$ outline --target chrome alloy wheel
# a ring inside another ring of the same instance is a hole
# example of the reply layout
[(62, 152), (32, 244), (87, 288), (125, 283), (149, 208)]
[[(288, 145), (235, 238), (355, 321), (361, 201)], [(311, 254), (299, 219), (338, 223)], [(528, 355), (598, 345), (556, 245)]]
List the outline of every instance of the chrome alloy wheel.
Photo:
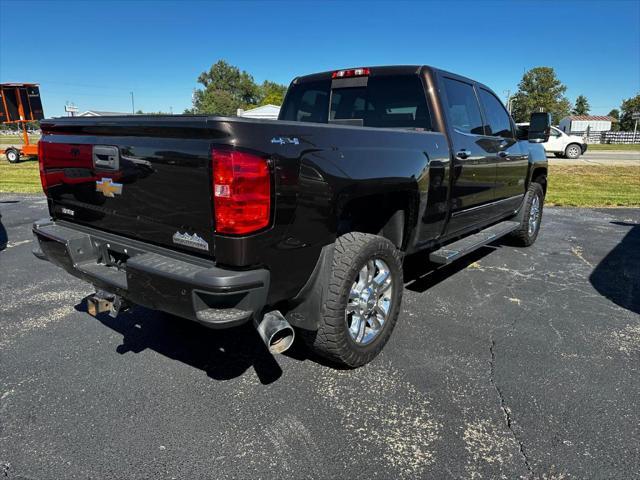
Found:
[(390, 269), (386, 262), (378, 258), (371, 259), (363, 266), (351, 287), (345, 313), (345, 317), (349, 333), (354, 342), (361, 345), (365, 345), (373, 341), (383, 329), (384, 324), (389, 317), (392, 305), (393, 281)]
[(540, 199), (538, 195), (534, 195), (531, 205), (529, 216), (528, 229), (528, 233), (530, 237), (535, 234), (540, 218)]

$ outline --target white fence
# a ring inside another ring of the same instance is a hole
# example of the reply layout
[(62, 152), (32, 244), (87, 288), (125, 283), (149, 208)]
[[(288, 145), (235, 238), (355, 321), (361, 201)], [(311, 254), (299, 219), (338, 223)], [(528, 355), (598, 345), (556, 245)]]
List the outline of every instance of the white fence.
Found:
[(589, 132), (588, 137), (585, 132), (573, 132), (570, 134), (586, 137), (587, 143), (590, 144), (627, 144), (640, 143), (640, 131), (636, 132), (634, 137), (634, 132), (628, 132), (609, 131), (605, 132)]

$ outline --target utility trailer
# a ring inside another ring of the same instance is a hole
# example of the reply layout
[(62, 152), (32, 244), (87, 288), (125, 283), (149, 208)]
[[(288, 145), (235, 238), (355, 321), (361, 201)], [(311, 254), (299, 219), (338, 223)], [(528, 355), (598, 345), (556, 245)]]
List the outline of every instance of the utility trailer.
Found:
[(34, 83), (4, 83), (0, 85), (0, 123), (5, 124), (17, 124), (22, 127), (21, 130), (23, 141), (22, 147), (8, 147), (4, 152), (9, 163), (18, 163), (22, 156), (38, 156), (38, 144), (30, 141), (29, 135), (27, 129), (27, 123), (43, 119), (44, 115), (39, 90), (39, 85)]

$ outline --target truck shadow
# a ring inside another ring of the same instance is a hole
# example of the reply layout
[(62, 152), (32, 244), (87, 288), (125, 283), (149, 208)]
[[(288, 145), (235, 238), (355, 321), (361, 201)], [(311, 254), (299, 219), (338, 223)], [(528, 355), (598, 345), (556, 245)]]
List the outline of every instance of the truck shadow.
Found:
[(590, 276), (589, 280), (595, 289), (602, 295), (619, 306), (635, 313), (640, 313), (640, 225), (635, 223), (613, 221), (612, 224), (631, 228), (619, 244), (605, 256), (595, 268)]
[(0, 214), (0, 251), (4, 250), (6, 248), (8, 241), (8, 235), (6, 229), (3, 224), (2, 221), (2, 217)]
[[(123, 335), (122, 343), (115, 350), (120, 354), (139, 353), (149, 348), (167, 357), (181, 362), (203, 371), (211, 378), (218, 380), (229, 380), (240, 376), (253, 366), (257, 376), (262, 384), (269, 384), (279, 379), (282, 374), (282, 370), (275, 359), (268, 351), (250, 323), (234, 328), (213, 331), (194, 322), (137, 306), (119, 314), (116, 320), (105, 313), (95, 316), (102, 324)], [(88, 312), (86, 298), (81, 303), (75, 306), (76, 310), (84, 313)]]
[[(103, 324), (122, 335), (122, 343), (115, 348), (119, 354), (138, 353), (148, 349), (203, 371), (211, 378), (218, 380), (228, 380), (241, 376), (252, 366), (261, 383), (266, 385), (277, 381), (283, 373), (275, 358), (270, 354), (251, 323), (228, 329), (213, 330), (192, 322), (161, 312), (137, 306), (120, 313), (116, 319), (104, 313), (94, 317)], [(496, 246), (485, 246), (450, 265), (440, 268), (428, 261), (428, 254), (415, 254), (405, 258), (405, 288), (418, 292), (423, 292), (496, 250)], [(296, 361), (312, 361), (330, 368), (343, 368), (315, 355), (305, 348), (301, 339), (296, 339), (295, 343), (284, 355)], [(74, 307), (78, 311), (88, 314), (86, 298)]]
[(405, 288), (415, 292), (422, 293), (455, 274), (465, 269), (470, 265), (480, 260), (495, 251), (500, 245), (499, 240), (491, 244), (484, 246), (473, 252), (446, 266), (440, 266), (429, 261), (429, 256), (428, 252), (421, 252), (407, 256), (404, 261), (404, 278)]

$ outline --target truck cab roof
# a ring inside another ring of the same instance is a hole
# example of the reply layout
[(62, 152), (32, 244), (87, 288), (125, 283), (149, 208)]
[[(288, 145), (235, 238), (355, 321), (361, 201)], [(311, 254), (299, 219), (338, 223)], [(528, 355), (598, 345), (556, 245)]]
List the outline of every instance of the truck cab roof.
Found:
[(421, 65), (416, 64), (412, 65), (388, 65), (365, 67), (349, 67), (314, 73), (295, 77), (291, 83), (322, 80), (323, 79), (332, 78), (332, 73), (344, 70), (351, 70), (359, 68), (367, 68), (369, 72), (368, 76), (385, 75), (408, 75), (413, 74), (417, 75), (427, 70), (434, 71), (438, 71), (448, 76), (469, 82), (479, 84), (486, 88), (490, 88), (485, 85), (470, 78), (428, 65)]

